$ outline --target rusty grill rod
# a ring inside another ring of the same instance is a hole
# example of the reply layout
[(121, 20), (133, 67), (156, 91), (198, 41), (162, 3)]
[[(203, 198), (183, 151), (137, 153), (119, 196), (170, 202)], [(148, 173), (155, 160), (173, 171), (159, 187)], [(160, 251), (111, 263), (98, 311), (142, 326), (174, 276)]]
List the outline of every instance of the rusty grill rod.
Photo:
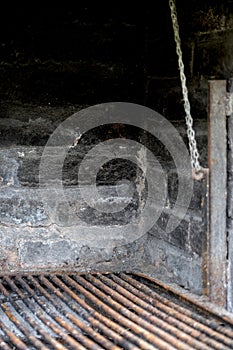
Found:
[[(126, 308), (125, 308), (118, 303), (113, 301), (110, 297), (103, 293), (93, 286), (81, 276), (75, 277), (79, 284), (73, 280), (69, 277), (65, 276), (65, 280), (71, 285), (73, 286), (90, 300), (116, 320), (118, 323), (128, 328), (132, 331), (146, 339), (148, 341), (161, 349), (168, 350), (174, 350), (175, 348), (172, 344), (161, 338), (160, 339), (161, 334), (165, 339), (167, 337), (170, 342), (172, 337), (157, 327), (154, 327), (149, 323), (131, 312)], [(91, 293), (86, 292), (88, 288)], [(177, 339), (173, 338), (173, 343)], [(80, 288), (82, 284), (84, 288)], [(112, 308), (106, 304), (110, 305), (114, 308)], [(95, 293), (98, 297), (98, 298), (94, 295)], [(116, 307), (117, 311), (114, 310)]]
[[(56, 276), (57, 277), (52, 277), (52, 280), (65, 291), (70, 295), (72, 295), (76, 301), (80, 303), (86, 310), (90, 311), (92, 315), (93, 315), (99, 320), (115, 331), (122, 335), (122, 340), (124, 336), (125, 338), (130, 340), (133, 343), (141, 347), (139, 349), (151, 350), (153, 350), (156, 348), (141, 338), (134, 334), (130, 332), (128, 327), (122, 327), (120, 324), (113, 321), (104, 316), (100, 313), (96, 311), (93, 312), (91, 308), (90, 308), (88, 304), (84, 305), (83, 301), (78, 299), (77, 295), (73, 292)], [(81, 286), (79, 286), (79, 291), (86, 297), (90, 296), (90, 299), (92, 302), (91, 293), (87, 291)], [(125, 344), (127, 346), (126, 349), (131, 349), (131, 346), (128, 342), (129, 346)], [(138, 349), (133, 345), (132, 349)], [(74, 282), (75, 281), (70, 281), (72, 286)], [(108, 314), (107, 311), (106, 314)]]
[[(155, 334), (157, 334), (157, 328), (153, 330), (153, 326), (149, 324), (149, 328), (145, 321), (138, 317), (133, 313), (129, 313), (127, 309), (121, 306), (125, 305), (137, 312), (140, 316), (144, 316), (145, 319), (152, 321), (150, 314), (145, 314), (144, 310), (136, 307), (136, 305), (129, 302), (126, 298), (122, 298), (119, 294), (114, 291), (116, 287), (109, 288), (102, 284), (92, 275), (88, 275), (87, 279), (91, 281), (91, 284), (87, 282), (81, 277), (75, 277), (75, 279), (85, 287), (89, 289), (93, 293), (97, 295), (105, 301), (114, 308), (124, 314), (125, 314), (135, 322), (138, 323), (148, 329)], [(212, 346), (210, 347), (203, 343), (197, 342), (195, 338), (191, 338), (187, 339), (186, 335), (183, 335), (183, 340), (189, 340), (189, 344), (191, 344), (191, 348), (209, 349), (226, 349), (228, 348), (222, 344), (224, 343), (218, 343), (214, 341), (209, 340)], [(164, 340), (170, 340), (171, 344), (175, 344), (180, 349), (184, 348), (188, 348), (186, 344), (181, 344), (178, 339), (170, 337), (171, 328), (165, 323), (160, 322), (160, 320), (154, 318), (153, 321), (163, 329), (169, 331), (168, 336), (166, 332)], [(106, 293), (121, 302), (121, 304), (117, 303), (111, 299), (106, 299), (105, 295), (101, 291), (94, 286), (97, 285), (103, 289)], [(232, 345), (232, 340), (224, 339), (228, 345)], [(98, 278), (106, 278), (99, 275), (98, 275)], [(180, 337), (182, 338), (182, 334), (180, 333)], [(158, 333), (161, 335), (161, 332)], [(188, 331), (186, 328), (186, 332)], [(174, 327), (173, 330), (174, 333)]]
[[(18, 328), (27, 338), (30, 341), (42, 350), (50, 350), (42, 344), (38, 338), (34, 337), (30, 332), (11, 312), (9, 308), (6, 304), (2, 304), (2, 308), (5, 312), (6, 314), (9, 318)], [(4, 287), (1, 283), (0, 285), (0, 290), (8, 299), (14, 307), (16, 311), (17, 311), (19, 315), (21, 312), (20, 308), (16, 302), (10, 297), (9, 293)], [(24, 312), (24, 317), (32, 327), (36, 326), (34, 322), (29, 318), (31, 317), (26, 316), (26, 312)], [(7, 282), (14, 287), (14, 286), (11, 280), (6, 279)], [(18, 295), (22, 297), (22, 293), (21, 295)]]
[(137, 289), (140, 287), (140, 291), (142, 291), (156, 301), (156, 308), (157, 306), (157, 301), (161, 302), (160, 306), (164, 303), (166, 311), (182, 320), (182, 319), (189, 324), (193, 324), (193, 321), (195, 321), (195, 327), (204, 333), (208, 334), (209, 336), (222, 342), (227, 344), (228, 346), (232, 346), (233, 331), (221, 326), (221, 322), (217, 324), (205, 317), (201, 315), (196, 312), (195, 313), (184, 307), (164, 297), (150, 288), (146, 285), (141, 283), (140, 285), (134, 279), (129, 276), (125, 274), (121, 274), (121, 278), (133, 286)]
[[(136, 289), (130, 288), (130, 286), (125, 283), (122, 283), (122, 280), (116, 276), (110, 275), (113, 281), (105, 276), (98, 276), (100, 280), (101, 280), (112, 288), (111, 289), (116, 291), (127, 298), (125, 302), (128, 307), (133, 307), (133, 302), (140, 306), (143, 308), (137, 308), (137, 314), (143, 315), (153, 323), (160, 325), (163, 328), (180, 339), (195, 347), (205, 349), (209, 349), (209, 346), (206, 346), (205, 343), (219, 350), (227, 349), (226, 347), (212, 339), (209, 338), (195, 328), (185, 324), (174, 317), (169, 316), (167, 313), (163, 312), (156, 308), (151, 305), (154, 299), (148, 298), (142, 293)], [(146, 310), (149, 312), (146, 313), (142, 310)], [(134, 307), (134, 311), (136, 311), (136, 307)], [(156, 315), (155, 319), (152, 315)], [(128, 302), (129, 299), (132, 302)], [(158, 306), (157, 302), (156, 304), (157, 308)]]
[[(195, 349), (206, 350), (211, 349), (222, 350), (233, 349), (233, 322), (227, 322), (227, 316), (222, 316), (214, 312), (210, 312), (203, 306), (197, 307), (187, 300), (183, 300), (182, 295), (169, 293), (169, 287), (165, 287), (139, 275), (117, 274), (99, 274), (56, 273), (36, 275), (28, 274), (13, 276), (1, 276), (0, 281), (0, 312), (5, 315), (0, 321), (0, 349), (6, 350), (13, 349), (23, 350), (30, 349), (51, 350), (81, 349), (100, 350), (100, 349), (115, 350), (125, 349), (134, 350), (144, 349), (148, 350), (163, 349), (169, 350), (178, 349), (188, 350)], [(9, 323), (4, 321), (9, 318)]]
[[(140, 343), (141, 339), (133, 336), (123, 328), (111, 321), (107, 318), (105, 316), (101, 315), (88, 305), (76, 294), (72, 291), (62, 282), (59, 279), (55, 278), (57, 285), (63, 289), (67, 294), (71, 296), (73, 300), (77, 302), (81, 307), (78, 307), (77, 304), (71, 303), (69, 299), (65, 294), (60, 292), (46, 277), (40, 275), (40, 280), (56, 294), (59, 298), (67, 303), (72, 309), (74, 311), (82, 315), (94, 328), (96, 327), (100, 329), (105, 335), (111, 338), (125, 348), (129, 349), (133, 346), (134, 350), (140, 349), (131, 343), (127, 341), (124, 337), (129, 338), (135, 341)], [(118, 334), (125, 335), (123, 337)], [(147, 348), (149, 344), (145, 344)], [(116, 331), (112, 331), (113, 328)], [(110, 328), (112, 325), (112, 329)], [(82, 311), (81, 306), (83, 309)]]
[[(22, 285), (36, 300), (43, 308), (44, 302), (41, 301), (39, 297), (35, 296), (34, 295), (33, 291), (22, 279), (17, 277), (16, 280), (22, 283)], [(46, 292), (35, 280), (33, 277), (29, 277), (30, 282), (33, 282), (35, 285), (40, 291), (44, 295), (50, 300), (52, 300), (52, 299), (51, 295)], [(104, 338), (102, 338), (107, 349), (120, 349), (120, 348), (116, 346), (112, 346), (108, 340)], [(84, 344), (88, 347), (86, 348), (95, 349), (99, 348), (95, 343), (91, 342), (88, 344), (87, 340)], [(84, 327), (82, 324), (78, 323), (77, 324), (78, 320), (71, 315), (65, 315), (67, 316), (76, 324), (79, 326), (81, 325), (81, 326), (84, 331)], [(64, 321), (60, 320), (54, 315), (52, 315), (59, 323), (63, 325), (63, 327), (69, 330), (71, 330), (67, 328), (66, 322), (65, 324)], [(95, 335), (97, 339), (101, 337), (99, 334), (93, 331), (90, 331), (90, 328), (85, 328), (85, 331), (90, 332), (94, 335)], [(60, 305), (56, 302), (58, 301), (53, 300), (55, 305), (60, 308)], [(127, 344), (126, 343), (122, 337), (122, 342), (125, 346)], [(41, 277), (41, 280), (46, 281), (46, 277)], [(52, 286), (48, 281), (47, 285)], [(120, 330), (124, 332), (124, 329)], [(55, 288), (53, 289), (58, 292)], [(77, 310), (75, 311), (81, 311), (79, 310), (75, 309)], [(62, 296), (61, 294), (58, 296)], [(148, 349), (148, 345), (147, 343), (147, 347)], [(130, 348), (130, 345), (129, 347), (126, 348)], [(71, 332), (74, 333), (74, 331)], [(134, 349), (136, 349), (135, 346)], [(107, 329), (106, 327), (105, 330)]]
[[(36, 312), (36, 316), (45, 324), (50, 326), (53, 330), (56, 333), (60, 335), (59, 330), (55, 326), (51, 324), (51, 321), (35, 310), (34, 307), (31, 302), (29, 302), (25, 295), (15, 284), (9, 277), (5, 277), (4, 280), (8, 282), (14, 292), (16, 292), (26, 306), (26, 307), (21, 310), (20, 309), (14, 300), (14, 299), (9, 297), (9, 292), (5, 291), (2, 289), (4, 295), (8, 297), (8, 298), (11, 303), (22, 317), (24, 317), (27, 322), (39, 333), (45, 338), (48, 343), (60, 350), (65, 350), (66, 348), (64, 347), (58, 342), (53, 338), (46, 333), (37, 323), (36, 324), (27, 312), (26, 313), (27, 308), (27, 306)], [(27, 339), (34, 345), (41, 349), (40, 344), (39, 346), (36, 342), (32, 342), (32, 338), (30, 337)], [(12, 315), (8, 314), (11, 321), (14, 321), (11, 316)], [(17, 344), (18, 339), (16, 339), (16, 343), (14, 345), (18, 346), (18, 342)], [(27, 346), (22, 349), (28, 349), (28, 347)], [(2, 287), (1, 283), (0, 287)], [(48, 349), (50, 348), (45, 348)]]
[[(109, 284), (111, 288), (108, 287), (100, 281), (98, 281), (94, 276), (88, 276), (88, 279), (93, 285), (97, 286), (108, 293), (114, 300), (118, 300), (121, 304), (126, 306), (129, 310), (131, 309), (140, 316), (147, 320), (152, 324), (157, 326), (174, 336), (167, 336), (167, 333), (165, 333), (165, 340), (170, 340), (172, 344), (176, 343), (177, 346), (181, 349), (191, 349), (195, 346), (200, 347), (201, 345), (203, 350), (209, 350), (210, 348), (204, 344), (195, 340), (195, 338), (191, 337), (183, 332), (181, 332), (173, 326), (168, 323), (157, 317), (152, 315), (143, 308), (145, 306), (142, 301), (138, 303), (142, 305), (142, 307), (140, 307), (136, 304), (127, 299), (127, 298), (131, 299), (130, 293), (125, 292), (126, 298), (120, 294), (116, 292), (118, 288), (117, 289), (117, 284), (110, 280), (104, 277), (103, 280)], [(191, 347), (179, 341), (179, 339), (190, 345)], [(133, 301), (138, 301), (135, 296)], [(153, 331), (151, 325), (149, 330)], [(102, 279), (100, 275), (98, 277)]]
[[(70, 345), (72, 349), (88, 349), (99, 350), (102, 348), (91, 340), (86, 337), (81, 333), (77, 331), (66, 322), (59, 317), (53, 312), (49, 312), (52, 317), (56, 322), (70, 333), (76, 338), (76, 341), (60, 329), (56, 330), (54, 325), (44, 320), (45, 324), (53, 330), (65, 341)], [(39, 298), (41, 297), (36, 296), (34, 292), (26, 282), (21, 278), (17, 278), (17, 281), (21, 282), (22, 286), (29, 292), (34, 299), (47, 314), (49, 309), (46, 308), (46, 304)], [(33, 283), (38, 289), (48, 300), (52, 300), (52, 296), (44, 290), (34, 278), (31, 275), (28, 280)], [(61, 304), (54, 300), (54, 304), (57, 309), (61, 312), (69, 319), (69, 313), (67, 313), (61, 308)], [(84, 324), (77, 319), (76, 323), (77, 323), (80, 328), (85, 332), (90, 332), (89, 328)], [(78, 342), (80, 341), (86, 347), (84, 347)], [(40, 313), (39, 315), (41, 318), (42, 316)], [(97, 333), (93, 331), (94, 334)]]
[[(3, 331), (5, 334), (16, 347), (17, 345), (17, 349), (23, 350), (27, 350), (26, 344), (21, 340), (12, 332), (5, 326), (3, 322), (0, 321), (0, 327)], [(5, 344), (4, 340), (3, 342), (2, 340), (1, 343)], [(5, 348), (8, 350), (7, 347)]]
[[(204, 326), (204, 330), (207, 331), (202, 333), (202, 340), (211, 345), (212, 346), (207, 348), (212, 349), (228, 349), (233, 347), (233, 336), (232, 331), (230, 331), (221, 326), (214, 325), (212, 321), (207, 320), (202, 316), (197, 315), (197, 319), (200, 318), (205, 322), (209, 324), (211, 323), (216, 329), (222, 331), (231, 337), (229, 338), (212, 330), (211, 328)], [(95, 293), (95, 287), (91, 284), (84, 282), (84, 286), (87, 288), (88, 286), (93, 293)], [(83, 282), (83, 277), (74, 277), (79, 283)], [(179, 315), (182, 321), (182, 314), (176, 313), (178, 312), (173, 312), (172, 307), (171, 310), (174, 316)], [(201, 345), (196, 348), (204, 349), (205, 343), (201, 343)], [(192, 326), (196, 327), (198, 322), (192, 320)], [(138, 287), (140, 283), (129, 277)], [(89, 274), (86, 278), (93, 280), (93, 276)], [(187, 313), (191, 315), (191, 312), (181, 307), (182, 311), (187, 311)], [(106, 278), (101, 275), (97, 274), (98, 278)], [(194, 344), (198, 344), (194, 341), (192, 344), (192, 348), (195, 348)], [(172, 306), (176, 306), (179, 308), (180, 306), (176, 304), (172, 303)], [(140, 284), (140, 287), (144, 288), (144, 284)], [(110, 292), (113, 294), (112, 289), (107, 291)], [(115, 308), (119, 311), (119, 305)], [(164, 298), (167, 303), (171, 302)], [(111, 300), (111, 305), (115, 304)], [(101, 293), (97, 292), (98, 295), (101, 295)], [(218, 342), (213, 339), (217, 338)], [(209, 337), (205, 337), (206, 333)], [(106, 302), (109, 300), (105, 298)], [(187, 333), (189, 329), (186, 329), (186, 331)], [(147, 289), (151, 292), (150, 288)], [(193, 316), (196, 316), (194, 313), (193, 312)], [(134, 310), (135, 312), (135, 305)], [(157, 301), (156, 304), (157, 307)], [(102, 296), (104, 299), (103, 295)], [(185, 327), (186, 328), (186, 324)]]
[(0, 348), (3, 350), (13, 350), (3, 341), (0, 337)]
[[(54, 305), (64, 316), (75, 324), (81, 330), (90, 336), (91, 336), (101, 344), (110, 350), (119, 350), (120, 348), (116, 346), (105, 338), (100, 334), (90, 328), (83, 323), (77, 318), (75, 318), (72, 314), (68, 313), (62, 309), (61, 304), (50, 294), (31, 276), (30, 276), (28, 281), (32, 282), (45, 297), (54, 304)], [(66, 323), (61, 319), (54, 315), (53, 316), (55, 320), (56, 320), (74, 336), (75, 335), (88, 349), (99, 350), (102, 348), (91, 340), (84, 337), (81, 333), (77, 332), (72, 328), (69, 327), (67, 323)], [(39, 298), (35, 296), (32, 289), (24, 282), (23, 285), (31, 294), (40, 305), (44, 309), (44, 304)], [(43, 275), (40, 279), (49, 287), (53, 290), (51, 284)], [(78, 314), (80, 314), (80, 309), (76, 309), (75, 311), (78, 311)], [(19, 281), (23, 282), (22, 279), (19, 278)], [(63, 300), (63, 298), (60, 299)], [(61, 297), (61, 292), (60, 295)]]
[[(100, 335), (89, 328), (90, 329), (85, 329), (90, 335), (95, 336), (95, 339), (102, 338), (101, 344), (105, 345), (106, 349), (121, 349), (107, 341), (107, 339), (100, 336)], [(59, 292), (44, 276), (40, 276), (40, 280), (55, 293), (63, 300), (65, 299), (64, 295)], [(33, 282), (43, 295), (45, 295), (48, 299), (52, 301), (52, 296), (45, 291), (35, 280), (33, 277), (29, 277), (30, 282)], [(106, 327), (99, 322), (93, 321), (95, 319), (88, 318), (89, 321), (92, 321), (93, 325), (94, 326), (98, 326), (107, 333), (107, 336), (113, 336), (113, 333)], [(125, 346), (130, 349), (132, 345), (126, 342), (123, 337), (118, 336), (116, 337), (117, 334), (115, 332), (115, 338), (124, 346)], [(71, 315), (66, 315), (69, 319), (73, 321), (73, 323), (77, 324), (77, 319), (75, 318)], [(69, 306), (73, 308), (74, 310), (75, 311), (80, 313), (80, 309), (76, 308), (76, 305), (73, 305), (69, 303)], [(84, 301), (78, 297), (77, 296), (74, 292), (72, 296), (75, 296), (75, 300), (80, 302)], [(122, 328), (120, 330), (120, 334), (124, 334), (126, 329)], [(149, 343), (145, 344), (145, 348), (147, 349), (151, 348)], [(94, 350), (94, 344), (92, 344), (87, 347)], [(69, 292), (71, 292), (69, 288), (67, 287), (64, 289)], [(60, 306), (58, 305), (57, 305), (55, 300), (53, 300), (54, 304), (58, 307)], [(89, 307), (89, 311), (93, 312), (95, 310), (90, 310), (90, 308)], [(140, 344), (142, 345), (143, 341), (140, 340)], [(28, 288), (24, 283), (24, 287), (28, 289)], [(83, 312), (81, 316), (84, 316)], [(138, 349), (135, 347), (134, 345), (134, 349)], [(20, 280), (22, 279), (18, 278), (16, 278)], [(85, 304), (81, 306), (85, 306)], [(119, 332), (119, 327), (118, 330)]]
[[(181, 313), (183, 312), (195, 317), (195, 319), (200, 321), (208, 326), (213, 327), (217, 330), (226, 335), (233, 338), (233, 318), (228, 317), (221, 313), (220, 319), (220, 323), (216, 326), (212, 326), (212, 320), (209, 320), (210, 316), (212, 316), (216, 319), (220, 316), (216, 316), (216, 312), (214, 312), (212, 308), (197, 301), (192, 298), (191, 303), (193, 308), (195, 307), (196, 311), (194, 315), (185, 307), (180, 307), (179, 303), (173, 303), (177, 310), (180, 308), (182, 310)], [(171, 286), (167, 286), (162, 282), (155, 279), (151, 279), (148, 277), (146, 277), (149, 287), (145, 283), (141, 283), (142, 289), (147, 291), (153, 295), (154, 292), (160, 297), (159, 290), (163, 290), (167, 292), (171, 291), (175, 296), (178, 293)], [(125, 273), (121, 273), (120, 276), (124, 279), (129, 279), (135, 284), (136, 280)], [(190, 306), (190, 297), (188, 297), (184, 294), (178, 297), (185, 303), (186, 301)], [(224, 320), (231, 326), (230, 330), (223, 327), (221, 325)], [(155, 292), (154, 288), (151, 288), (151, 284), (150, 281), (152, 281), (155, 283), (158, 293)], [(165, 297), (164, 299), (166, 304), (170, 305), (169, 300)], [(203, 314), (203, 310), (206, 315), (207, 313), (209, 317), (207, 319)], [(136, 277), (142, 277), (140, 274)], [(137, 287), (137, 282), (136, 285)]]
[[(70, 345), (72, 349), (77, 349), (84, 350), (88, 347), (84, 347), (76, 342), (66, 333), (62, 329), (57, 327), (40, 312), (37, 311), (36, 314), (45, 325), (49, 328), (56, 334), (63, 339)], [(47, 341), (57, 349), (61, 349), (63, 350), (67, 348), (51, 337), (45, 332), (40, 328), (38, 327), (36, 323), (31, 320), (29, 316), (27, 316), (27, 321), (44, 336)], [(51, 312), (50, 314), (56, 322), (64, 327), (65, 329), (73, 331), (73, 335), (78, 336), (83, 339), (87, 346), (88, 341), (89, 340), (80, 333), (76, 333), (75, 330), (66, 323), (55, 314)], [(25, 302), (31, 309), (35, 311), (35, 309), (32, 304), (25, 299), (25, 295), (22, 294), (15, 284), (11, 281), (9, 281), (14, 291), (18, 292), (19, 295), (23, 298)], [(45, 306), (45, 303), (38, 298), (35, 298), (39, 305), (48, 313), (48, 311)], [(93, 342), (90, 342), (88, 348), (96, 350), (102, 349)], [(28, 285), (28, 289), (33, 292), (32, 290)], [(36, 345), (35, 343), (32, 344)], [(24, 286), (25, 288), (25, 283)], [(48, 349), (50, 348), (45, 348)]]
[[(111, 275), (111, 278), (118, 284), (114, 284), (116, 290), (127, 296), (127, 297), (136, 302), (143, 305), (147, 310), (168, 322), (184, 332), (186, 332), (192, 336), (213, 347), (220, 350), (224, 349), (223, 344), (231, 345), (231, 340), (206, 326), (204, 326), (199, 322), (195, 321), (195, 323), (193, 322), (193, 318), (184, 315), (184, 314), (174, 310), (174, 308), (170, 308), (162, 303), (161, 301), (158, 301), (158, 297), (156, 295), (156, 308), (154, 308), (155, 298), (147, 295), (140, 290), (134, 287), (130, 284), (122, 279), (114, 275)], [(105, 283), (109, 283), (109, 281), (104, 275), (99, 277), (107, 282)], [(121, 276), (129, 280), (128, 276)], [(159, 296), (162, 301), (162, 298), (159, 294)], [(216, 338), (219, 342), (215, 341)]]

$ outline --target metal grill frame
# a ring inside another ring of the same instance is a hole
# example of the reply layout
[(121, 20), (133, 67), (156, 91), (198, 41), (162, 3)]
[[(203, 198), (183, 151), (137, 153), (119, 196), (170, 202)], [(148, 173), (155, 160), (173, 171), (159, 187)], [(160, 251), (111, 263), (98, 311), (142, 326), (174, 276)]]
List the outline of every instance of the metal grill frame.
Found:
[[(0, 319), (0, 347), (4, 350), (10, 350), (9, 343), (17, 349), (62, 349), (106, 349), (110, 350), (129, 349), (163, 349), (167, 350), (182, 349), (186, 350), (197, 349), (233, 349), (233, 318), (230, 313), (213, 305), (205, 300), (175, 286), (166, 284), (158, 280), (141, 274), (123, 273), (82, 273), (74, 271), (51, 271), (42, 274), (38, 272), (1, 274), (0, 290), (1, 294), (1, 309), (13, 325), (25, 336), (21, 337), (13, 331)], [(64, 306), (68, 306), (68, 312)], [(33, 334), (32, 328), (37, 335)]]

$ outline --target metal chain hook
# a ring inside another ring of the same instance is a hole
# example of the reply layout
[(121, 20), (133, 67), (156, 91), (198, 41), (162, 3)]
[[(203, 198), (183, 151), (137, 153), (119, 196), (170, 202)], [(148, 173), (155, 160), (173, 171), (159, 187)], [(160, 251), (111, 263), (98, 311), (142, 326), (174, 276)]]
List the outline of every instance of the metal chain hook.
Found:
[(191, 111), (190, 104), (188, 96), (188, 90), (186, 84), (186, 78), (184, 70), (184, 65), (182, 56), (181, 41), (179, 33), (179, 28), (175, 0), (169, 0), (169, 4), (171, 12), (171, 16), (173, 27), (174, 34), (174, 38), (176, 45), (176, 50), (178, 58), (178, 65), (179, 67), (181, 84), (184, 103), (184, 108), (186, 116), (185, 118), (186, 122), (187, 130), (187, 134), (189, 143), (189, 147), (192, 167), (193, 167), (196, 174), (202, 169), (199, 162), (199, 154), (198, 150), (195, 136), (195, 132), (193, 128), (193, 119), (191, 115)]

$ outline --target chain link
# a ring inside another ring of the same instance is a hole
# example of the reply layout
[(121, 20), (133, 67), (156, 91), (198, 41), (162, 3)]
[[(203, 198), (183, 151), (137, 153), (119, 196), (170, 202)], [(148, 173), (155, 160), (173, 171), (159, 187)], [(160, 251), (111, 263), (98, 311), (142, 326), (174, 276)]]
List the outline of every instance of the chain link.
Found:
[(186, 77), (184, 71), (184, 66), (182, 57), (181, 42), (179, 32), (179, 28), (176, 9), (175, 0), (169, 0), (169, 4), (171, 12), (171, 17), (173, 26), (175, 43), (176, 43), (176, 50), (178, 57), (178, 65), (179, 67), (181, 84), (184, 103), (184, 108), (186, 116), (185, 118), (187, 127), (187, 134), (189, 143), (189, 147), (191, 158), (191, 162), (193, 169), (194, 167), (195, 172), (200, 172), (201, 168), (199, 161), (199, 154), (195, 137), (195, 132), (193, 128), (193, 119), (191, 115), (191, 111), (190, 104), (188, 96), (188, 90), (186, 84)]

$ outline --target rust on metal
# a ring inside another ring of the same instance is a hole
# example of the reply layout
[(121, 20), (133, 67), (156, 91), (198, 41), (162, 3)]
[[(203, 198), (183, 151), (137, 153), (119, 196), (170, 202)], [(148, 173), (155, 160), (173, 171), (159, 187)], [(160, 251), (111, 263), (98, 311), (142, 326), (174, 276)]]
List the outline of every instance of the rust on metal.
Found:
[(227, 98), (228, 106), (226, 114), (227, 114), (227, 143), (228, 147), (227, 154), (227, 228), (228, 258), (228, 267), (227, 290), (227, 309), (233, 313), (233, 278), (232, 280), (233, 272), (233, 77), (227, 81)]
[(202, 294), (208, 296), (210, 295), (209, 284), (210, 275), (209, 277), (210, 270), (209, 261), (210, 245), (209, 247), (210, 239), (210, 234), (209, 227), (210, 229), (209, 220), (209, 169), (205, 169), (203, 172), (203, 177), (201, 181), (202, 191), (201, 205), (202, 215), (202, 227), (203, 231), (202, 244)]
[(74, 272), (65, 273), (5, 275), (0, 278), (0, 348), (4, 350), (15, 349), (56, 349), (60, 350), (69, 349), (115, 350), (126, 349), (134, 350), (145, 349), (153, 350), (158, 349), (200, 349), (204, 350), (213, 349), (223, 350), (233, 349), (233, 318), (225, 311), (199, 300), (188, 293), (141, 274), (117, 273), (94, 273), (82, 274)]
[(209, 202), (209, 231), (208, 274), (208, 291), (211, 302), (222, 307), (226, 307), (227, 297), (227, 236), (226, 227), (227, 201), (226, 197), (227, 187), (227, 148), (226, 113), (226, 80), (209, 81), (209, 102), (208, 125), (208, 165), (210, 173)]

